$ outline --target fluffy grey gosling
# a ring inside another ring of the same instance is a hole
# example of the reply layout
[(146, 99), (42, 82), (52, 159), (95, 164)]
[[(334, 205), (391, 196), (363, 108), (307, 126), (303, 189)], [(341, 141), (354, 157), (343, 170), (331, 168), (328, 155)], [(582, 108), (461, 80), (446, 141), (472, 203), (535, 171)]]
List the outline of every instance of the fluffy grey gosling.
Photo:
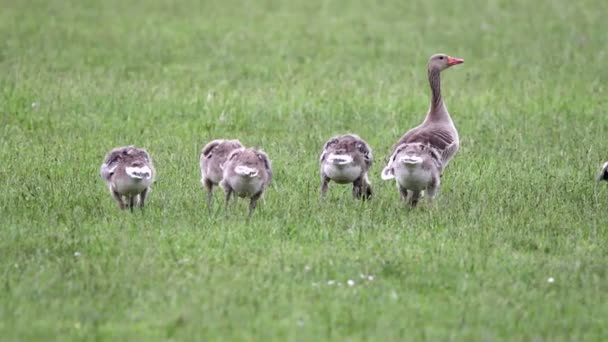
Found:
[(331, 180), (339, 184), (353, 184), (353, 196), (358, 199), (369, 199), (372, 195), (372, 191), (371, 184), (368, 177), (368, 171), (373, 162), (372, 150), (368, 143), (358, 136), (354, 134), (347, 134), (333, 137), (324, 144), (320, 158), (321, 194), (324, 198), (328, 189), (328, 185)]
[(608, 161), (604, 163), (601, 170), (596, 179), (596, 183), (597, 181), (598, 183), (602, 180), (604, 180), (608, 182)]
[(272, 176), (272, 172), (271, 163), (266, 153), (253, 148), (246, 148), (242, 147), (232, 151), (228, 157), (223, 169), (223, 178), (220, 184), (225, 191), (227, 208), (231, 196), (235, 197), (236, 202), (236, 195), (243, 198), (250, 198), (249, 213), (250, 217), (256, 207), (257, 200), (262, 197), (266, 187), (271, 182)]
[(144, 207), (146, 198), (150, 191), (150, 187), (154, 181), (155, 177), (155, 172), (150, 155), (143, 149), (133, 146), (117, 147), (107, 154), (103, 163), (100, 169), (100, 174), (108, 186), (112, 196), (117, 202), (120, 209), (129, 208), (132, 212), (134, 206), (137, 202), (140, 208)]
[[(388, 164), (383, 170), (381, 176), (383, 180), (395, 179), (402, 199), (407, 202), (413, 207), (416, 206), (423, 190), (428, 196), (432, 200), (440, 186), (440, 175), (442, 170), (441, 155), (436, 149), (421, 143), (411, 143), (409, 144), (402, 144), (397, 147), (391, 157)], [(408, 197), (408, 192), (412, 195)]]
[(213, 186), (219, 185), (223, 177), (223, 166), (231, 152), (236, 149), (243, 147), (243, 146), (239, 140), (216, 139), (210, 142), (203, 147), (200, 157), (201, 182), (207, 191), (207, 203), (209, 208), (211, 207), (212, 195)]

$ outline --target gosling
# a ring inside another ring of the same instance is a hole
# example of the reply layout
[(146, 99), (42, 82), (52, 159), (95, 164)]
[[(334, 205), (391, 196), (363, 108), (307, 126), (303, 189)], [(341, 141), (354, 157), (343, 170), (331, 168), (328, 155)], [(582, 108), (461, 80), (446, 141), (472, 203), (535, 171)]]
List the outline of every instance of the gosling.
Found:
[(249, 210), (249, 216), (251, 216), (255, 209), (258, 201), (263, 195), (266, 188), (272, 180), (272, 170), (271, 163), (266, 153), (258, 149), (241, 147), (232, 151), (228, 157), (223, 169), (223, 176), (220, 184), (225, 192), (225, 206), (227, 209), (231, 196), (235, 198), (236, 203), (236, 196), (250, 199)]
[(421, 143), (405, 143), (398, 146), (390, 158), (387, 166), (383, 169), (381, 177), (384, 180), (396, 179), (397, 186), (402, 199), (413, 207), (417, 206), (423, 190), (431, 202), (434, 198), (440, 186), (440, 178), (443, 166), (442, 165), (440, 153), (434, 148)]
[(207, 192), (207, 203), (209, 208), (211, 208), (212, 194), (213, 187), (219, 185), (223, 177), (223, 166), (232, 150), (244, 147), (239, 140), (216, 139), (218, 140), (213, 140), (204, 146), (201, 152), (200, 159), (201, 181)]
[(107, 154), (100, 169), (100, 175), (107, 185), (113, 198), (117, 201), (119, 209), (125, 209), (128, 207), (132, 212), (136, 202), (143, 210), (147, 196), (150, 192), (156, 173), (150, 156), (146, 150), (132, 146), (119, 147), (112, 150)]
[(373, 162), (372, 150), (368, 143), (357, 135), (353, 134), (347, 134), (333, 137), (324, 144), (322, 152), (319, 159), (320, 165), (321, 187), (320, 186), (321, 197), (325, 198), (328, 188), (329, 182), (333, 181), (339, 184), (353, 184), (353, 188), (352, 193), (354, 198), (365, 200), (370, 199), (372, 195), (372, 188), (368, 176), (368, 172)]
[(597, 184), (598, 183), (603, 180), (608, 182), (608, 161), (604, 163), (596, 179)]

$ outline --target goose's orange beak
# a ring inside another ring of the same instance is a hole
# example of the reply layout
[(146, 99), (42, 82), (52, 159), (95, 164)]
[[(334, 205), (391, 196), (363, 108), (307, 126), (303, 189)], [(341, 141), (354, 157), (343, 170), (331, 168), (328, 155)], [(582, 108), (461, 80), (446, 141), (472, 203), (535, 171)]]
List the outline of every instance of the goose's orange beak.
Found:
[(459, 64), (464, 63), (464, 60), (462, 59), (449, 56), (448, 57), (448, 66), (451, 66)]

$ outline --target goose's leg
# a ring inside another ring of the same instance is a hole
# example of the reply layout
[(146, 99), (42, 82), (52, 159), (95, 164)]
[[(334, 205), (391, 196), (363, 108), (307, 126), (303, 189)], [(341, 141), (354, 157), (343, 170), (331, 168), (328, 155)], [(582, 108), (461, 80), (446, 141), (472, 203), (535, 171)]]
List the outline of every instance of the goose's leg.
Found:
[(328, 185), (330, 180), (326, 175), (322, 174), (321, 177), (321, 186), (320, 188), (321, 196), (323, 199), (326, 195), (328, 189)]

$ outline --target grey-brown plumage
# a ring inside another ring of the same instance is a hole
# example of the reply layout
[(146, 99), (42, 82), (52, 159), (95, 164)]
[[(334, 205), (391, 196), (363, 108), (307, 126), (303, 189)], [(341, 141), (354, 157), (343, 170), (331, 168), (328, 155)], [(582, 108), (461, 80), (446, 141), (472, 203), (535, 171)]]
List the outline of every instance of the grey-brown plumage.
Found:
[(608, 182), (608, 162), (605, 162), (602, 167), (596, 179), (596, 182), (599, 182), (603, 180)]
[(201, 182), (207, 191), (207, 202), (210, 209), (211, 204), (213, 187), (219, 184), (223, 177), (223, 166), (231, 152), (243, 146), (239, 140), (217, 139), (206, 144), (201, 151), (200, 158)]
[(405, 143), (422, 143), (434, 148), (440, 152), (442, 163), (444, 170), (459, 148), (459, 135), (448, 111), (442, 99), (440, 83), (440, 72), (452, 66), (463, 63), (462, 59), (455, 58), (444, 54), (436, 54), (431, 56), (427, 65), (429, 82), (432, 94), (431, 102), (429, 110), (422, 124), (406, 132), (393, 147), (393, 154), (397, 147)]
[(156, 174), (150, 155), (143, 149), (132, 146), (119, 147), (112, 150), (107, 154), (100, 169), (100, 175), (107, 185), (113, 198), (116, 200), (120, 209), (128, 208), (132, 211), (136, 203), (142, 208), (145, 206), (145, 201), (149, 193)]
[(241, 147), (232, 151), (228, 157), (223, 169), (223, 177), (220, 183), (225, 192), (227, 208), (231, 197), (235, 197), (236, 202), (236, 196), (250, 199), (249, 212), (250, 216), (256, 207), (258, 201), (263, 195), (266, 188), (272, 180), (272, 170), (271, 163), (266, 153), (258, 149)]
[(436, 149), (421, 143), (400, 144), (391, 156), (388, 164), (382, 172), (382, 180), (395, 179), (401, 198), (409, 203), (413, 207), (417, 205), (423, 191), (424, 191), (432, 201), (439, 188), (440, 184), (440, 176), (442, 169), (441, 156)]
[(371, 184), (368, 177), (368, 172), (373, 162), (372, 150), (367, 142), (357, 135), (353, 134), (346, 134), (330, 138), (324, 145), (319, 159), (320, 165), (321, 187), (321, 194), (324, 198), (328, 189), (329, 182), (333, 181), (339, 184), (353, 184), (353, 196), (358, 199), (369, 199), (372, 195), (372, 191)]

